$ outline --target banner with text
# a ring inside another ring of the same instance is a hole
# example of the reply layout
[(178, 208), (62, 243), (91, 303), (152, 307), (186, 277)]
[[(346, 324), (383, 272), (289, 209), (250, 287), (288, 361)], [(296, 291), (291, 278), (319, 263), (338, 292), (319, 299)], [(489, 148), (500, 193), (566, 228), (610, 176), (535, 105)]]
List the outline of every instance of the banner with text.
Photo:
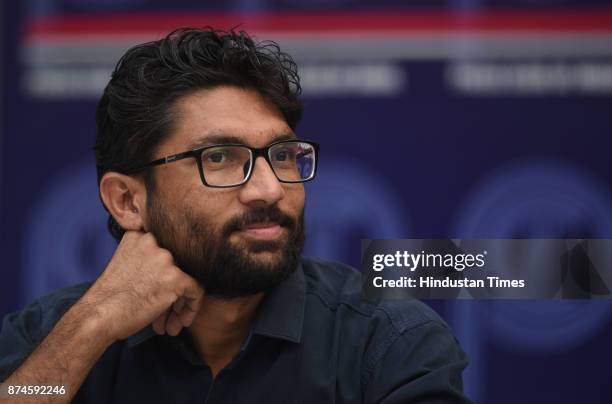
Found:
[(362, 269), (364, 294), (371, 299), (385, 298), (454, 299), (601, 299), (612, 298), (612, 239), (399, 239), (395, 240), (362, 240)]

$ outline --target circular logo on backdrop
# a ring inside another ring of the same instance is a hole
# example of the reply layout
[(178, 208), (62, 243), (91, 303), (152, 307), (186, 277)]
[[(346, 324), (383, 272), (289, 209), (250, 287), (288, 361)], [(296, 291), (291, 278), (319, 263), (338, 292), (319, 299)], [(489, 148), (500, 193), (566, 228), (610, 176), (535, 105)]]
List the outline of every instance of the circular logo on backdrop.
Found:
[(23, 245), (23, 261), (24, 265), (22, 303), (28, 303), (38, 297), (55, 289), (82, 282), (92, 280), (103, 270), (115, 249), (117, 244), (107, 231), (106, 224), (108, 214), (104, 209), (98, 195), (95, 170), (92, 163), (86, 162), (69, 167), (51, 178), (46, 188), (42, 189), (29, 215), (25, 228), (25, 239)]
[[(592, 174), (560, 162), (539, 160), (522, 162), (504, 168), (492, 174), (471, 193), (465, 202), (451, 233), (458, 238), (574, 238), (578, 237), (599, 238), (612, 237), (612, 200), (605, 185), (601, 184)], [(612, 313), (612, 302), (603, 300), (567, 301), (560, 300), (534, 301), (501, 301), (481, 302), (474, 308), (483, 310), (488, 321), (482, 328), (505, 347), (513, 347), (524, 352), (528, 350), (540, 353), (563, 350), (570, 346), (578, 345), (607, 325)], [(534, 257), (547, 251), (534, 250), (528, 253)]]

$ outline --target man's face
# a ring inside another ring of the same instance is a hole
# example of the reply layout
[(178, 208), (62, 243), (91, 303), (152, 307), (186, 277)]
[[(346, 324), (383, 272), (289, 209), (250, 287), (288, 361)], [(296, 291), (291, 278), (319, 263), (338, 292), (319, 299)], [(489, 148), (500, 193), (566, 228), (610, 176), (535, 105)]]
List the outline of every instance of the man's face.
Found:
[[(158, 240), (159, 244), (173, 254), (177, 266), (201, 282), (208, 296), (228, 298), (248, 295), (268, 290), (284, 280), (297, 266), (304, 241), (303, 216), (305, 194), (303, 184), (280, 183), (266, 160), (259, 156), (255, 162), (250, 180), (241, 186), (230, 188), (213, 188), (202, 185), (195, 159), (189, 158), (155, 168), (153, 189), (148, 189), (146, 220), (148, 228)], [(157, 148), (154, 158), (158, 158), (203, 146), (222, 143), (239, 143), (259, 148), (281, 139), (295, 136), (278, 110), (254, 91), (225, 86), (196, 92), (178, 100), (175, 106), (176, 118), (171, 136)]]

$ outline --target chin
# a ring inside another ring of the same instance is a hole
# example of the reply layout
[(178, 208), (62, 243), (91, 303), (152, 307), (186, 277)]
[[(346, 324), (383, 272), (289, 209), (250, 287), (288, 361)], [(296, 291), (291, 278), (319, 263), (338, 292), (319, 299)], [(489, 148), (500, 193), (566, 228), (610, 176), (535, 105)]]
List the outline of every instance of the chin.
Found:
[(275, 251), (267, 251), (269, 250), (261, 251), (249, 251), (248, 254), (249, 259), (259, 261), (257, 262), (264, 263), (275, 264), (279, 262), (283, 257), (283, 253), (282, 249)]

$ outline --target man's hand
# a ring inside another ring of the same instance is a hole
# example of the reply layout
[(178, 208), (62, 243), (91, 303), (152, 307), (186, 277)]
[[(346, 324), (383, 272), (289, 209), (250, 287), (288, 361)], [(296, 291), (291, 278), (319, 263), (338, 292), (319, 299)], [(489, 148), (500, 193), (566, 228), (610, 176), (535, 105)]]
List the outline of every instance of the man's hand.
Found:
[(99, 315), (106, 326), (110, 340), (125, 339), (151, 323), (155, 331), (160, 334), (167, 333), (174, 336), (178, 334), (182, 328), (190, 326), (194, 319), (203, 297), (203, 290), (195, 280), (177, 267), (170, 252), (160, 247), (151, 233), (128, 231), (123, 237), (113, 257), (102, 274), (77, 304), (86, 305)]
[[(129, 231), (123, 237), (113, 257), (104, 272), (82, 297), (66, 312), (49, 333), (19, 368), (15, 370), (5, 382), (6, 385), (51, 385), (64, 386), (66, 394), (62, 396), (42, 398), (43, 402), (70, 402), (80, 387), (88, 373), (109, 346), (117, 340), (126, 338), (152, 323), (156, 332), (177, 335), (183, 327), (188, 327), (193, 321), (202, 301), (204, 291), (195, 280), (176, 267), (169, 251), (159, 247), (152, 234)], [(29, 397), (34, 401), (41, 397)]]

